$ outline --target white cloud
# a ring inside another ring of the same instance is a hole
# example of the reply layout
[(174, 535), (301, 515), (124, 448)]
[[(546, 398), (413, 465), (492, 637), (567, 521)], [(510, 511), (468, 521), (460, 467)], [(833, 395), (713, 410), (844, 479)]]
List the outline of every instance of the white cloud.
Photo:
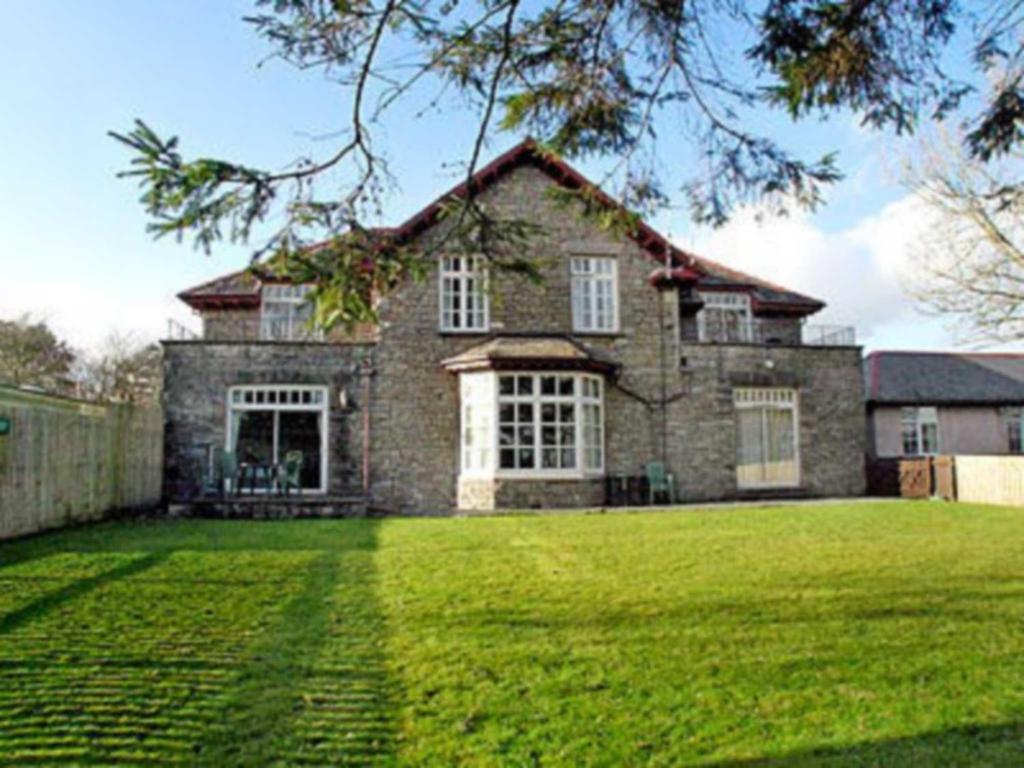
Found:
[(909, 272), (914, 246), (928, 229), (929, 213), (917, 197), (905, 196), (842, 231), (829, 233), (817, 226), (806, 212), (797, 212), (783, 219), (767, 216), (759, 220), (755, 209), (740, 210), (728, 224), (717, 230), (700, 230), (690, 247), (699, 254), (820, 299), (829, 305), (810, 322), (855, 325), (861, 341), (872, 346), (904, 344), (896, 328), (929, 325), (926, 345), (949, 345), (952, 340), (938, 321), (920, 316), (903, 286)]
[(5, 283), (0, 301), (0, 317), (7, 320), (28, 313), (32, 318), (46, 320), (58, 335), (81, 350), (96, 350), (111, 332), (128, 333), (144, 342), (165, 338), (167, 334), (167, 319), (172, 318), (188, 327), (195, 328), (198, 322), (180, 301), (155, 287), (151, 290), (127, 291), (117, 282), (86, 284), (68, 281), (39, 280), (25, 276), (15, 275)]

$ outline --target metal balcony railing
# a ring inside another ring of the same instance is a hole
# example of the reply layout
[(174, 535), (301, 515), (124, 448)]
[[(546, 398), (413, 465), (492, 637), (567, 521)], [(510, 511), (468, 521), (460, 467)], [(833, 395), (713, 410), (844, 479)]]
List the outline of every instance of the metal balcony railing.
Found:
[(809, 346), (856, 346), (856, 335), (854, 326), (828, 325), (803, 325), (802, 330), (802, 343)]
[(199, 339), (201, 335), (172, 319), (168, 319), (167, 324), (167, 335), (166, 339), (172, 341), (190, 341)]
[(772, 344), (818, 346), (853, 346), (857, 343), (853, 326), (825, 325), (800, 325), (795, 322), (778, 321), (760, 318), (743, 320), (738, 317), (727, 315), (719, 318), (711, 317), (702, 318), (699, 322), (699, 338), (701, 342), (740, 344)]

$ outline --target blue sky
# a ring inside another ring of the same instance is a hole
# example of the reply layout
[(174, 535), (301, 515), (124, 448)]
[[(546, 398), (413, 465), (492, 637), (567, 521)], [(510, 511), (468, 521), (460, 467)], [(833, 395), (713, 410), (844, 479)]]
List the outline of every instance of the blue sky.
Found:
[[(269, 50), (240, 19), (253, 5), (239, 0), (152, 2), (35, 0), (5, 9), (6, 41), (0, 49), (0, 206), (0, 250), (4, 277), (0, 284), (0, 318), (28, 311), (47, 320), (80, 347), (94, 346), (113, 329), (156, 339), (170, 316), (195, 325), (174, 295), (179, 290), (245, 264), (247, 249), (224, 245), (208, 256), (170, 240), (155, 242), (144, 232), (145, 219), (133, 183), (114, 177), (126, 165), (127, 153), (106, 135), (107, 129), (126, 130), (138, 115), (162, 132), (181, 135), (184, 151), (231, 158), (269, 167), (282, 166), (306, 150), (331, 147), (318, 137), (337, 129), (344, 111), (337, 89), (314, 74), (300, 73), (275, 60), (257, 67)], [(792, 147), (838, 151), (847, 179), (829, 192), (829, 205), (814, 215), (799, 213), (783, 221), (758, 224), (748, 210), (720, 232), (693, 227), (682, 210), (668, 211), (651, 222), (682, 246), (699, 248), (703, 254), (813, 293), (831, 304), (820, 320), (855, 323), (868, 348), (948, 347), (956, 341), (938, 320), (917, 315), (899, 285), (898, 270), (919, 213), (885, 168), (895, 167), (902, 145), (860, 129), (849, 116), (795, 126), (776, 116), (757, 116)], [(379, 135), (402, 186), (388, 201), (388, 224), (399, 221), (452, 184), (454, 171), (440, 167), (440, 161), (465, 157), (472, 142), (473, 116), (453, 109), (415, 121), (406, 114), (383, 127)], [(663, 125), (661, 157), (671, 179), (683, 177), (688, 148)], [(487, 151), (491, 156), (521, 138), (503, 135)], [(599, 176), (600, 167), (583, 165), (582, 170)]]

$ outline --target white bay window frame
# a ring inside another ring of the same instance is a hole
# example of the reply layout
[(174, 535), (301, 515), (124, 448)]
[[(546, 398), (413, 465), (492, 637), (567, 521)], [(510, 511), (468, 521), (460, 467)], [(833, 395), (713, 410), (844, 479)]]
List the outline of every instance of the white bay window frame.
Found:
[(440, 260), (438, 272), (439, 328), (442, 333), (486, 333), (490, 326), (488, 286), (488, 272), (483, 258), (476, 256), (443, 256)]
[[(460, 427), (460, 474), (465, 477), (578, 479), (603, 476), (605, 467), (603, 381), (601, 376), (588, 373), (556, 371), (485, 371), (460, 373), (461, 422)], [(512, 466), (502, 466), (503, 455), (507, 459), (511, 453), (515, 458)]]
[(572, 323), (574, 332), (583, 333), (615, 333), (619, 331), (618, 264), (616, 258), (592, 256), (573, 256), (570, 260)]

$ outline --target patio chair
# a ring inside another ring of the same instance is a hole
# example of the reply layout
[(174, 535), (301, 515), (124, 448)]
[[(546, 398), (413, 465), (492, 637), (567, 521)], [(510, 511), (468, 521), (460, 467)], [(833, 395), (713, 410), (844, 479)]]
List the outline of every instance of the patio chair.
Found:
[(234, 451), (223, 451), (221, 454), (221, 478), (222, 480), (221, 491), (230, 494), (237, 494), (239, 491), (239, 479), (238, 475), (239, 471), (237, 457)]
[(303, 461), (303, 455), (299, 450), (288, 451), (285, 455), (284, 461), (278, 468), (278, 490), (288, 496), (291, 488), (301, 493), (301, 483), (300, 478)]
[(668, 504), (674, 503), (676, 497), (675, 494), (674, 479), (671, 473), (667, 473), (664, 466), (661, 462), (650, 462), (645, 465), (645, 472), (648, 484), (649, 504), (653, 505), (658, 495), (665, 495)]

